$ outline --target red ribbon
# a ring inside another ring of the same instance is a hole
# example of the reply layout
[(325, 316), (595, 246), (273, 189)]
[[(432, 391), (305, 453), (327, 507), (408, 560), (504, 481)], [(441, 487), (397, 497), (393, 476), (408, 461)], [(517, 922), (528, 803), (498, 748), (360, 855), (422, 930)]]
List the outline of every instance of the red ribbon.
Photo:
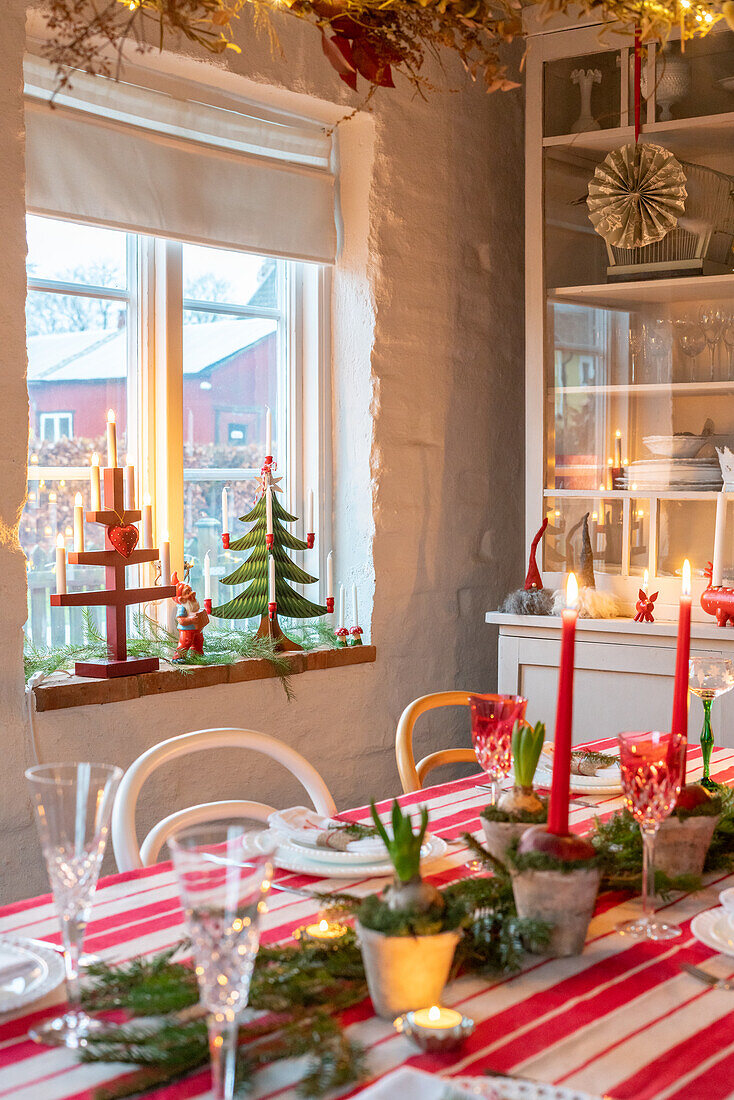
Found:
[(634, 119), (635, 143), (638, 144), (641, 126), (641, 32), (639, 27), (636, 26), (634, 34)]

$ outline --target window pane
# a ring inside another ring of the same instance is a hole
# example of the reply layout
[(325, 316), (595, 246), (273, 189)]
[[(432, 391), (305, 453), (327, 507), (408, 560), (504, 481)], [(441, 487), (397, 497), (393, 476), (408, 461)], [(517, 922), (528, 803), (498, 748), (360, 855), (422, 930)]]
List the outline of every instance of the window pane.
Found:
[(273, 308), (279, 305), (279, 284), (283, 262), (276, 259), (201, 246), (183, 245), (183, 275), (184, 297), (200, 301)]
[(279, 323), (270, 318), (234, 318), (222, 314), (185, 312), (183, 337), (184, 363), (184, 525), (186, 558), (195, 561), (193, 581), (198, 584), (202, 559), (208, 550), (212, 550), (215, 604), (218, 599), (216, 576), (225, 572), (225, 558), (221, 545), (222, 517), (222, 488), (229, 488), (230, 528), (236, 538), (239, 518), (252, 508), (256, 498), (259, 472), (265, 455), (266, 407), (272, 409), (273, 453), (279, 454), (276, 437), (278, 401), (284, 399), (279, 390)]
[(27, 217), (27, 237), (28, 245), (27, 272), (29, 277), (84, 284), (124, 290), (127, 282), (127, 238), (124, 232), (82, 225), (72, 222), (31, 215)]

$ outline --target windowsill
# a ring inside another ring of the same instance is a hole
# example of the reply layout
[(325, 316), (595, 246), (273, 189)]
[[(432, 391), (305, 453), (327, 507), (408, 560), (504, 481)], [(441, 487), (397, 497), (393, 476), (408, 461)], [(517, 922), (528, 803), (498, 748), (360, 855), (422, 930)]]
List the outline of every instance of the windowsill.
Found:
[[(95, 679), (70, 676), (59, 682), (44, 682), (34, 688), (36, 708), (38, 712), (117, 702), (166, 693), (254, 680), (275, 678), (278, 674), (267, 660), (249, 658), (227, 665), (193, 666), (186, 672), (166, 668), (159, 671), (113, 679)], [(376, 658), (376, 648), (370, 645), (335, 649), (324, 649), (284, 654), (290, 665), (290, 677), (313, 671), (374, 662)]]

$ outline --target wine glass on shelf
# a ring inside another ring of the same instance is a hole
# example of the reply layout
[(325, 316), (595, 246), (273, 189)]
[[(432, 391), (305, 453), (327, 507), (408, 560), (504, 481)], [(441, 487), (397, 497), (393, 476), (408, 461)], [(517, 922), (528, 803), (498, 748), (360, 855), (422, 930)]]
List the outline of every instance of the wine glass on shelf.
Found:
[(700, 325), (689, 320), (681, 319), (676, 322), (676, 328), (678, 344), (681, 351), (690, 362), (688, 380), (692, 382), (696, 381), (695, 372), (695, 359), (706, 349), (706, 338)]
[(67, 1010), (64, 1015), (33, 1027), (29, 1033), (35, 1041), (56, 1046), (65, 1046), (76, 1049), (84, 1047), (90, 1032), (109, 1026), (89, 1016), (82, 1010), (79, 977), (79, 960), (106, 845), (114, 797), (123, 771), (114, 765), (83, 763), (32, 766), (25, 773), (31, 791), (41, 845), (53, 894), (55, 907), (61, 923), (66, 975)]
[(724, 316), (721, 311), (710, 308), (705, 308), (700, 311), (699, 319), (706, 343), (709, 348), (711, 360), (710, 365), (710, 380), (715, 381), (715, 358), (716, 348), (721, 339), (724, 325)]
[(627, 808), (640, 828), (643, 843), (642, 898), (643, 909), (642, 916), (617, 927), (618, 932), (656, 941), (671, 939), (681, 934), (680, 927), (654, 918), (654, 849), (656, 834), (661, 824), (672, 812), (679, 796), (684, 776), (686, 740), (682, 734), (653, 732), (628, 732), (618, 734), (622, 788)]
[(213, 1100), (232, 1100), (235, 1092), (235, 1070), (239, 1024), (248, 1004), (250, 984), (259, 947), (260, 921), (273, 873), (272, 846), (261, 822), (245, 818), (186, 828), (168, 841), (195, 963), (201, 1004), (207, 1009)]
[(728, 381), (734, 380), (734, 315), (727, 315), (722, 332), (723, 341), (727, 349), (728, 359)]
[(641, 379), (639, 358), (644, 349), (644, 326), (637, 320), (630, 322), (629, 331), (630, 365), (630, 384), (634, 385), (639, 383)]
[(491, 804), (496, 805), (499, 795), (501, 780), (509, 774), (511, 767), (511, 746), (512, 732), (515, 722), (524, 720), (527, 702), (525, 698), (516, 695), (473, 694), (469, 696), (472, 743), (479, 765), (487, 774), (491, 784)]
[(671, 344), (669, 323), (663, 319), (656, 320), (644, 326), (645, 339), (655, 366), (654, 382), (673, 381), (664, 377), (666, 360), (669, 366), (671, 362)]
[(702, 754), (703, 768), (702, 785), (711, 790), (716, 788), (716, 784), (710, 777), (710, 758), (714, 742), (711, 721), (711, 709), (713, 700), (734, 688), (734, 661), (725, 658), (700, 656), (689, 659), (689, 690), (701, 699), (704, 712), (704, 719), (700, 741)]

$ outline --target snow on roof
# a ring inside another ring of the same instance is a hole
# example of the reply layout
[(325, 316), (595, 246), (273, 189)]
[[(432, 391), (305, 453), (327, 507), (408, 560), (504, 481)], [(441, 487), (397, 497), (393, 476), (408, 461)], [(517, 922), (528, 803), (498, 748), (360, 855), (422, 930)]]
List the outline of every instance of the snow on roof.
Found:
[[(30, 336), (27, 341), (28, 359), (28, 380), (33, 383), (123, 379), (127, 372), (127, 335), (125, 329), (105, 330), (91, 330)], [(183, 325), (184, 375), (197, 374), (226, 360), (251, 347), (276, 331), (276, 321), (265, 318), (245, 318)]]

